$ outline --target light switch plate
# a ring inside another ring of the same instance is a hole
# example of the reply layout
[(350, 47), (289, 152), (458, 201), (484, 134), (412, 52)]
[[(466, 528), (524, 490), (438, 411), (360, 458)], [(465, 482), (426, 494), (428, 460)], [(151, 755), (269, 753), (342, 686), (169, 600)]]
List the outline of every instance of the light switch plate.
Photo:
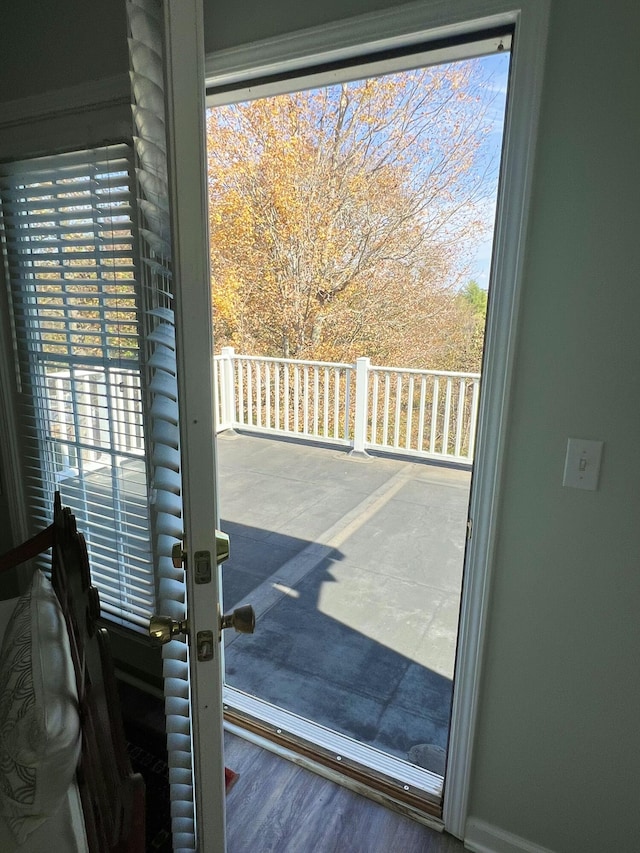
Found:
[(568, 438), (563, 481), (563, 486), (592, 490), (597, 490), (603, 445), (603, 441)]

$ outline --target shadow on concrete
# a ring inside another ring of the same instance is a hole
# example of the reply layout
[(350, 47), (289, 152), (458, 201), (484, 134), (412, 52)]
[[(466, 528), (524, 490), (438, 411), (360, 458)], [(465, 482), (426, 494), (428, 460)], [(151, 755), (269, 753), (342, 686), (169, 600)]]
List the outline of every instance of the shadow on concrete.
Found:
[[(298, 715), (398, 757), (440, 773), (448, 735), (469, 480), (468, 472), (447, 471), (402, 460), (378, 459), (369, 464), (353, 463), (343, 451), (249, 436), (218, 442), (222, 529), (231, 536), (231, 558), (223, 567), (224, 604), (227, 610), (241, 603), (252, 603), (258, 615), (257, 631), (253, 636), (225, 634), (227, 680), (232, 686)], [(147, 513), (144, 466), (138, 461), (115, 471), (95, 471), (82, 478), (70, 477), (61, 484), (64, 502), (72, 506), (90, 545), (109, 544), (116, 525), (125, 544), (127, 564), (144, 578), (150, 557), (138, 534)], [(113, 506), (115, 490), (121, 495), (117, 526)], [(94, 510), (88, 515), (81, 510), (87, 497)]]
[[(343, 551), (322, 546), (305, 539), (225, 520), (221, 526), (231, 536), (232, 556), (223, 569), (224, 600), (227, 611), (240, 603), (251, 603), (259, 614), (255, 635), (226, 635), (226, 680), (231, 686), (390, 754), (442, 773), (450, 716), (452, 681), (415, 659), (392, 648), (396, 632), (402, 634), (402, 646), (410, 645), (413, 632), (416, 651), (424, 634), (430, 603), (416, 598), (416, 587), (399, 591), (407, 596), (405, 611), (397, 595), (392, 603), (383, 589), (362, 589), (362, 575), (348, 580), (340, 574)], [(293, 566), (303, 564), (297, 583), (288, 583), (290, 576), (280, 572), (283, 565)], [(427, 743), (439, 749), (424, 750)]]

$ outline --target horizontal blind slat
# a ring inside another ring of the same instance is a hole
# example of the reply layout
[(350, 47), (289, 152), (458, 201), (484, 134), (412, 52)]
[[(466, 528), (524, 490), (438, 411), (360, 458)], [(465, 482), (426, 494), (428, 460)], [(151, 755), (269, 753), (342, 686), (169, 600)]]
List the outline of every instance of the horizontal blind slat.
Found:
[(88, 543), (92, 572), (105, 611), (135, 625), (144, 625), (155, 608), (155, 586), (145, 457), (143, 378), (140, 372), (142, 320), (138, 274), (133, 155), (125, 144), (0, 165), (0, 194), (3, 234), (25, 404), (20, 407), (26, 444), (25, 465), (32, 517), (38, 525), (50, 517), (53, 489), (59, 489), (64, 503), (70, 506)]

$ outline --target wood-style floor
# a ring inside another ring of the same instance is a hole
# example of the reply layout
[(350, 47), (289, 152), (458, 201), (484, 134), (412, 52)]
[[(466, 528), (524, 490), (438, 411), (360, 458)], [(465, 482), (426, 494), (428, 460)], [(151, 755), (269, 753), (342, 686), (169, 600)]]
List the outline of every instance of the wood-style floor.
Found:
[(323, 778), (293, 763), (227, 732), (225, 736), (225, 764), (240, 775), (227, 796), (227, 853), (342, 853), (463, 853), (463, 844), (451, 836), (434, 831)]

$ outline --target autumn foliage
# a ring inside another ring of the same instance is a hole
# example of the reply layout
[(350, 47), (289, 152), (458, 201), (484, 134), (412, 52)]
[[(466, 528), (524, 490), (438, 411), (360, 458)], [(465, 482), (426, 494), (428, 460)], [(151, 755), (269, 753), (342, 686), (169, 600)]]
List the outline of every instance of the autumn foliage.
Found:
[(479, 349), (472, 341), (477, 325), (468, 300), (460, 299), (457, 290), (467, 279), (471, 251), (486, 229), (484, 201), (495, 185), (487, 167), (484, 74), (478, 61), (463, 62), (215, 108), (208, 114), (209, 184), (212, 285), (216, 347), (233, 344), (240, 353), (344, 361), (368, 354), (376, 363), (463, 370), (479, 369)]

